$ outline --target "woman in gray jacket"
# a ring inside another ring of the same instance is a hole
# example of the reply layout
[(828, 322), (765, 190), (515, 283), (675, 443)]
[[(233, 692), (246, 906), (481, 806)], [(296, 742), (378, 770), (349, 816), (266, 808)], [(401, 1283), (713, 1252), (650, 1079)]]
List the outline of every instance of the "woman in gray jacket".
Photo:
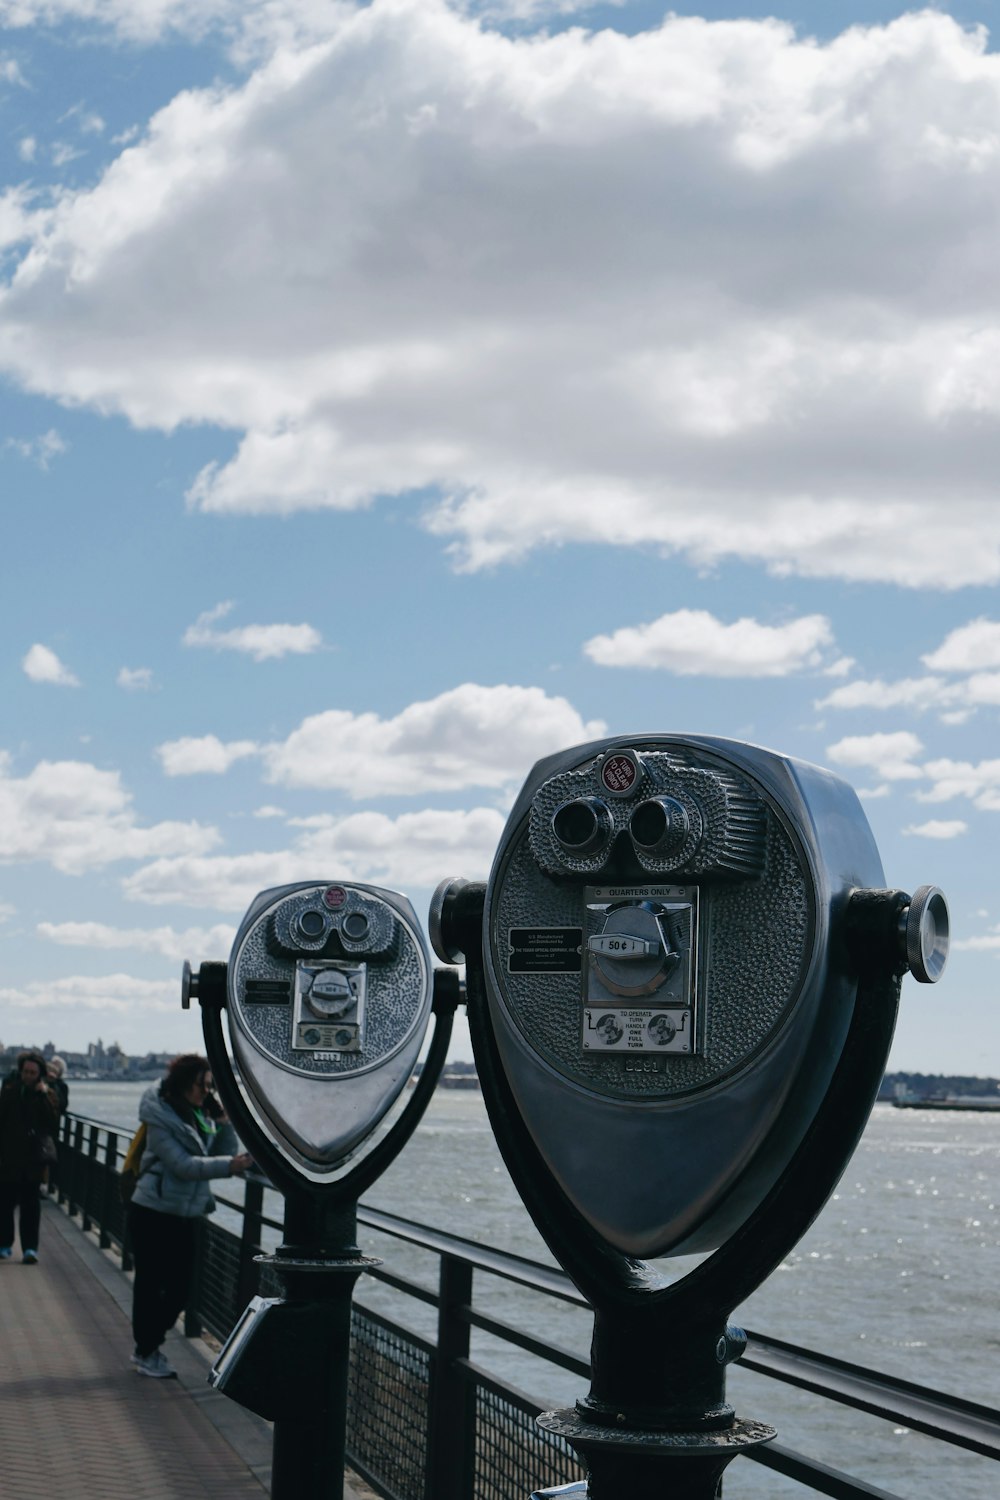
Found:
[(148, 1131), (129, 1215), (135, 1270), (132, 1320), (135, 1348), (131, 1360), (140, 1374), (161, 1379), (176, 1375), (159, 1347), (188, 1301), (194, 1267), (197, 1224), (202, 1215), (214, 1211), (215, 1203), (209, 1186), (210, 1180), (244, 1174), (253, 1159), (239, 1151), (235, 1132), (215, 1098), (210, 1063), (199, 1054), (184, 1054), (173, 1060), (161, 1085), (145, 1091), (138, 1112)]

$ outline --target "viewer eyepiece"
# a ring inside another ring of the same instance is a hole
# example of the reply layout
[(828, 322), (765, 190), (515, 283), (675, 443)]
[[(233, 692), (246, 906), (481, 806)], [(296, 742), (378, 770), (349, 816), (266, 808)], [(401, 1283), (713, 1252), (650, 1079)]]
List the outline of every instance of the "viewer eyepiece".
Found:
[(589, 797), (575, 799), (560, 806), (552, 817), (552, 827), (556, 837), (563, 849), (573, 856), (582, 856), (592, 853), (605, 843), (611, 832), (612, 820), (607, 806), (598, 798)]

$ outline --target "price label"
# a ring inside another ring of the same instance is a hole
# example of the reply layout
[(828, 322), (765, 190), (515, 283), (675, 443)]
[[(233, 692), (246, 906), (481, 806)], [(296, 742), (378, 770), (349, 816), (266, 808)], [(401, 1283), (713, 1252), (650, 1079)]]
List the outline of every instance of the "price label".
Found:
[(603, 933), (589, 937), (588, 948), (590, 952), (611, 956), (622, 959), (652, 956), (659, 954), (661, 946), (658, 942), (628, 935)]

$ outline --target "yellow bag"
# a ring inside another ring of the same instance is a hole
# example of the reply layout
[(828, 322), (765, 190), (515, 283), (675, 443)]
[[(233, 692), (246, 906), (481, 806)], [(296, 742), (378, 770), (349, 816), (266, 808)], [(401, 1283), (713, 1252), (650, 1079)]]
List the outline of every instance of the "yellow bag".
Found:
[(119, 1179), (119, 1194), (122, 1202), (128, 1204), (132, 1199), (139, 1177), (141, 1159), (146, 1146), (147, 1130), (146, 1123), (142, 1121), (133, 1137), (121, 1168)]

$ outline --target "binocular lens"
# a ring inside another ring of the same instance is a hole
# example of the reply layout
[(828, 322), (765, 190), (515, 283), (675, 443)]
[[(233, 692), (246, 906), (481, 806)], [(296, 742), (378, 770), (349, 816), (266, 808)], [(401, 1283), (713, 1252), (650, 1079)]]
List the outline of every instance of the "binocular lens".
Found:
[(342, 931), (347, 938), (352, 941), (360, 941), (367, 935), (369, 928), (368, 918), (362, 913), (354, 912), (345, 917), (342, 924)]
[(648, 800), (640, 804), (633, 813), (628, 827), (635, 846), (646, 852), (665, 852), (680, 848), (687, 836), (690, 824), (686, 809), (675, 798), (663, 797)]
[(302, 937), (313, 942), (323, 936), (326, 926), (326, 920), (322, 912), (311, 908), (300, 913), (297, 918), (297, 927)]
[(590, 853), (606, 840), (611, 828), (611, 817), (606, 805), (597, 798), (580, 798), (565, 804), (556, 811), (552, 819), (552, 827), (558, 841), (567, 852), (578, 856)]

